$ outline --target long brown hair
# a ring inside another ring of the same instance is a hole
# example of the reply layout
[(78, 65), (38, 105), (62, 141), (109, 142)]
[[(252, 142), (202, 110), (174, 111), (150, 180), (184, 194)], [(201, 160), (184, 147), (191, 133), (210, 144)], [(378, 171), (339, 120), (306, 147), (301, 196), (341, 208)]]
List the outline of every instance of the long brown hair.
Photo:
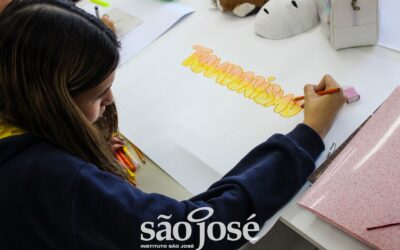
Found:
[[(96, 18), (88, 14), (67, 1), (49, 0), (14, 0), (0, 15), (0, 119), (19, 127), (40, 137), (46, 141), (98, 166), (102, 170), (112, 173), (124, 179), (129, 180), (127, 173), (116, 161), (108, 144), (102, 131), (118, 126), (114, 116), (107, 116), (116, 110), (114, 105), (107, 107), (106, 116), (100, 123), (101, 132), (98, 126), (89, 122), (73, 100), (74, 96), (98, 85), (104, 80), (116, 69), (119, 59), (119, 44), (114, 34)], [(104, 119), (111, 119), (109, 124), (110, 128), (105, 128)]]

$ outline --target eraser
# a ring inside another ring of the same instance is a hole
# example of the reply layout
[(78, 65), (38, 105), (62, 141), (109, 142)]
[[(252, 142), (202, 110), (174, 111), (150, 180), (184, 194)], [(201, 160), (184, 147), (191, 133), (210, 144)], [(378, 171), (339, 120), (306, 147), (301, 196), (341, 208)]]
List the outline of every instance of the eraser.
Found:
[(347, 99), (347, 103), (349, 104), (357, 101), (360, 100), (360, 96), (356, 90), (352, 87), (350, 87), (345, 89), (344, 88), (343, 92)]

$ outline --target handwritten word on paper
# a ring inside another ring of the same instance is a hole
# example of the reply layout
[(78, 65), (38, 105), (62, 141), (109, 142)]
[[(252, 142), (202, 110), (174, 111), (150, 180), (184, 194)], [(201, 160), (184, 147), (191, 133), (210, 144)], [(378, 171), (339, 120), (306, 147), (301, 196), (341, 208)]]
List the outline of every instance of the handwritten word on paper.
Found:
[(215, 78), (217, 83), (227, 87), (230, 90), (244, 95), (244, 96), (265, 107), (274, 107), (274, 111), (284, 117), (292, 117), (302, 111), (301, 104), (292, 100), (295, 95), (291, 94), (284, 95), (284, 92), (278, 84), (274, 83), (275, 77), (271, 76), (267, 78), (257, 75), (253, 72), (249, 71), (245, 71), (238, 65), (228, 62), (221, 63), (221, 59), (213, 54), (213, 50), (196, 44), (193, 48), (196, 51), (186, 59), (182, 64), (186, 67), (190, 68), (195, 73), (203, 73), (204, 76), (208, 78)]

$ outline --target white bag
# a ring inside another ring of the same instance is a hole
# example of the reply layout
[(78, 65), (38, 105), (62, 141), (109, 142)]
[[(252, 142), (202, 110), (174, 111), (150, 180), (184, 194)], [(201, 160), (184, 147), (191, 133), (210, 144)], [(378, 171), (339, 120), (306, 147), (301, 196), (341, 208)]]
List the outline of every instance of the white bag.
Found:
[(379, 32), (379, 27), (378, 0), (319, 0), (319, 11), (321, 22), (333, 48), (337, 50), (344, 48), (370, 45), (374, 45), (377, 43)]

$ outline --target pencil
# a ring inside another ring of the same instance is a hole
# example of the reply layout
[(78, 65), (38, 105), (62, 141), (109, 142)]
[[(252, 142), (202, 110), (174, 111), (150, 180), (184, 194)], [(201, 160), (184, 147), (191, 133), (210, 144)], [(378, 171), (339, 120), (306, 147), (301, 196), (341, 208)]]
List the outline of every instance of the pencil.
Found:
[(115, 156), (117, 159), (124, 167), (129, 168), (127, 164), (124, 160), (119, 152), (115, 152)]
[(135, 171), (136, 168), (125, 155), (123, 152), (124, 151), (118, 150), (117, 153), (122, 160), (125, 164), (130, 170)]
[(131, 143), (133, 148), (140, 159), (143, 163), (145, 163), (145, 159), (143, 154), (139, 148), (137, 147), (132, 143)]
[(93, 7), (95, 8), (95, 13), (96, 17), (100, 19), (99, 9), (98, 6)]
[(129, 167), (132, 171), (136, 171), (136, 164), (133, 162), (132, 161), (126, 154), (123, 150), (120, 150), (121, 158), (123, 158), (123, 160), (127, 162)]
[[(132, 172), (129, 168), (125, 168), (127, 171), (131, 179), (132, 178), (134, 180), (135, 180), (135, 175), (136, 177), (135, 173)], [(136, 185), (136, 181), (133, 182), (135, 182)]]
[(125, 170), (126, 170), (128, 174), (128, 178), (131, 183), (135, 186), (137, 185), (136, 181), (136, 177), (135, 173), (132, 172), (129, 168), (125, 168)]
[[(336, 93), (340, 91), (340, 88), (332, 88), (334, 89), (330, 89), (322, 91), (318, 91), (317, 94), (322, 95), (331, 94)], [(301, 96), (293, 98), (293, 101), (299, 101), (304, 99), (304, 96)]]
[[(132, 147), (137, 155), (140, 159), (142, 163), (146, 163), (144, 155), (140, 149), (131, 141), (122, 135), (121, 135), (124, 139), (126, 141), (132, 145)], [(132, 158), (130, 154), (128, 155)]]
[(132, 155), (129, 151), (126, 146), (123, 146), (122, 149), (125, 154), (126, 157), (132, 162), (135, 167), (138, 167), (139, 165)]
[(124, 164), (125, 165), (124, 161), (123, 160), (118, 153), (115, 153), (115, 156), (119, 162)]

